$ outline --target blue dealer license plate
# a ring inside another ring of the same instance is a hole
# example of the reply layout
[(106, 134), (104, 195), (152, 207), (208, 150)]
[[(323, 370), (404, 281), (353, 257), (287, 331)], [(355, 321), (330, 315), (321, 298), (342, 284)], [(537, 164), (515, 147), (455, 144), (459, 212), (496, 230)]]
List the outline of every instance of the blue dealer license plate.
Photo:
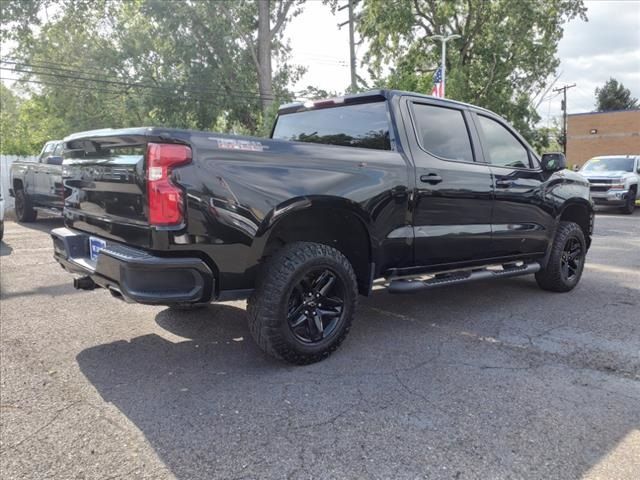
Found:
[(106, 246), (106, 242), (104, 240), (94, 237), (89, 237), (90, 256), (91, 260), (95, 262), (101, 249), (102, 249)]

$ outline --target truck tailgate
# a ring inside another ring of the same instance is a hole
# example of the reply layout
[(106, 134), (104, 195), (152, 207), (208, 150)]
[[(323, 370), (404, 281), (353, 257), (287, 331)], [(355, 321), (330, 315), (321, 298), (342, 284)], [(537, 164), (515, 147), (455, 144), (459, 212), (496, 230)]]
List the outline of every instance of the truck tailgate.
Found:
[(64, 215), (67, 226), (102, 237), (148, 248), (151, 244), (151, 229), (149, 225), (145, 173), (145, 154), (147, 143), (152, 140), (140, 129), (135, 129), (128, 133), (117, 131), (111, 135), (100, 132), (86, 132), (67, 139), (67, 150), (64, 155), (63, 181), (65, 190), (65, 202)]

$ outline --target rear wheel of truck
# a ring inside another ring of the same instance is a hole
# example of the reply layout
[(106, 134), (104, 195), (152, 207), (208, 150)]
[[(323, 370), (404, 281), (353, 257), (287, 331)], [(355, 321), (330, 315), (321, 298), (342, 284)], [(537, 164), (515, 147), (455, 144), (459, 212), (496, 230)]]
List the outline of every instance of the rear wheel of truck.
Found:
[(37, 217), (37, 211), (33, 207), (31, 200), (27, 194), (25, 193), (23, 189), (18, 189), (15, 193), (15, 212), (17, 220), (24, 223), (31, 222), (35, 221)]
[(291, 363), (302, 365), (320, 361), (328, 357), (342, 342), (350, 329), (357, 302), (357, 286), (355, 273), (349, 261), (337, 250), (326, 245), (306, 242), (296, 242), (285, 246), (269, 259), (255, 290), (247, 303), (248, 323), (252, 335), (258, 344), (266, 353)]
[(627, 198), (625, 206), (621, 208), (622, 213), (627, 214), (631, 214), (634, 212), (636, 199), (637, 197), (637, 191), (632, 188), (629, 192), (627, 196)]
[(560, 222), (551, 248), (551, 252), (546, 267), (535, 274), (538, 285), (545, 290), (557, 292), (566, 292), (571, 290), (578, 284), (583, 271), (586, 255), (586, 242), (581, 228), (575, 222)]

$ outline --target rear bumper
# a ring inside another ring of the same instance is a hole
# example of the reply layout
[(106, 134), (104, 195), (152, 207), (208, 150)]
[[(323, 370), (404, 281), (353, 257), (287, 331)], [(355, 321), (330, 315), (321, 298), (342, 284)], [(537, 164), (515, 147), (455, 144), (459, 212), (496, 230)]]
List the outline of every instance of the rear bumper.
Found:
[[(206, 303), (212, 300), (215, 289), (215, 280), (212, 271), (204, 261), (198, 258), (188, 257), (167, 258), (155, 256), (147, 252), (116, 243), (107, 241), (106, 246), (99, 252), (95, 261), (91, 260), (89, 248), (89, 235), (66, 228), (59, 228), (51, 231), (54, 247), (54, 257), (66, 271), (90, 278), (95, 285), (109, 290), (115, 295), (137, 303), (162, 305)], [(76, 282), (77, 288), (92, 288), (92, 282)]]

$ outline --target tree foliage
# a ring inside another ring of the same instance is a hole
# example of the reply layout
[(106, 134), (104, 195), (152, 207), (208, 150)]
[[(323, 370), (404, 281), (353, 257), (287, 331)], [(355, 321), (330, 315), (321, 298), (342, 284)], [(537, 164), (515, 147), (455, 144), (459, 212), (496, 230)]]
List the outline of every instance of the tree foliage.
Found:
[(0, 152), (19, 155), (32, 155), (38, 153), (46, 141), (55, 138), (59, 138), (64, 129), (62, 120), (50, 114), (46, 97), (22, 98), (16, 95), (4, 85), (0, 83)]
[[(447, 97), (485, 107), (504, 116), (529, 140), (535, 141), (535, 125), (540, 119), (535, 109), (536, 97), (541, 95), (551, 75), (560, 63), (556, 56), (558, 42), (563, 35), (563, 23), (576, 17), (586, 20), (585, 9), (582, 0), (447, 0), (365, 0), (359, 24), (359, 31), (369, 43), (369, 50), (365, 59), (377, 84), (394, 88), (427, 93), (431, 91), (433, 74), (440, 62), (441, 45), (428, 37), (439, 34), (460, 34), (461, 38), (447, 42), (447, 70), (446, 87)], [(383, 69), (386, 65), (390, 66), (390, 72)]]
[(631, 96), (630, 90), (626, 88), (614, 78), (610, 78), (603, 86), (595, 89), (596, 103), (597, 112), (598, 111), (602, 112), (609, 111), (635, 109), (638, 108), (638, 99)]
[[(12, 54), (2, 58), (3, 77), (7, 76), (7, 67), (22, 78), (22, 93), (31, 99), (23, 107), (39, 106), (35, 111), (53, 120), (49, 125), (48, 138), (61, 137), (75, 131), (97, 128), (139, 125), (164, 125), (181, 128), (210, 129), (223, 127), (227, 130), (257, 133), (266, 131), (265, 125), (274, 114), (272, 104), (293, 99), (288, 87), (304, 72), (300, 67), (288, 63), (289, 47), (282, 40), (282, 31), (291, 17), (299, 12), (299, 0), (267, 2), (269, 34), (267, 38), (258, 38), (258, 1), (242, 0), (220, 2), (198, 1), (134, 0), (3, 0), (1, 36), (17, 45)], [(260, 39), (261, 50), (278, 61), (279, 68), (274, 71), (255, 62)], [(265, 70), (269, 76), (269, 82), (264, 81)]]

